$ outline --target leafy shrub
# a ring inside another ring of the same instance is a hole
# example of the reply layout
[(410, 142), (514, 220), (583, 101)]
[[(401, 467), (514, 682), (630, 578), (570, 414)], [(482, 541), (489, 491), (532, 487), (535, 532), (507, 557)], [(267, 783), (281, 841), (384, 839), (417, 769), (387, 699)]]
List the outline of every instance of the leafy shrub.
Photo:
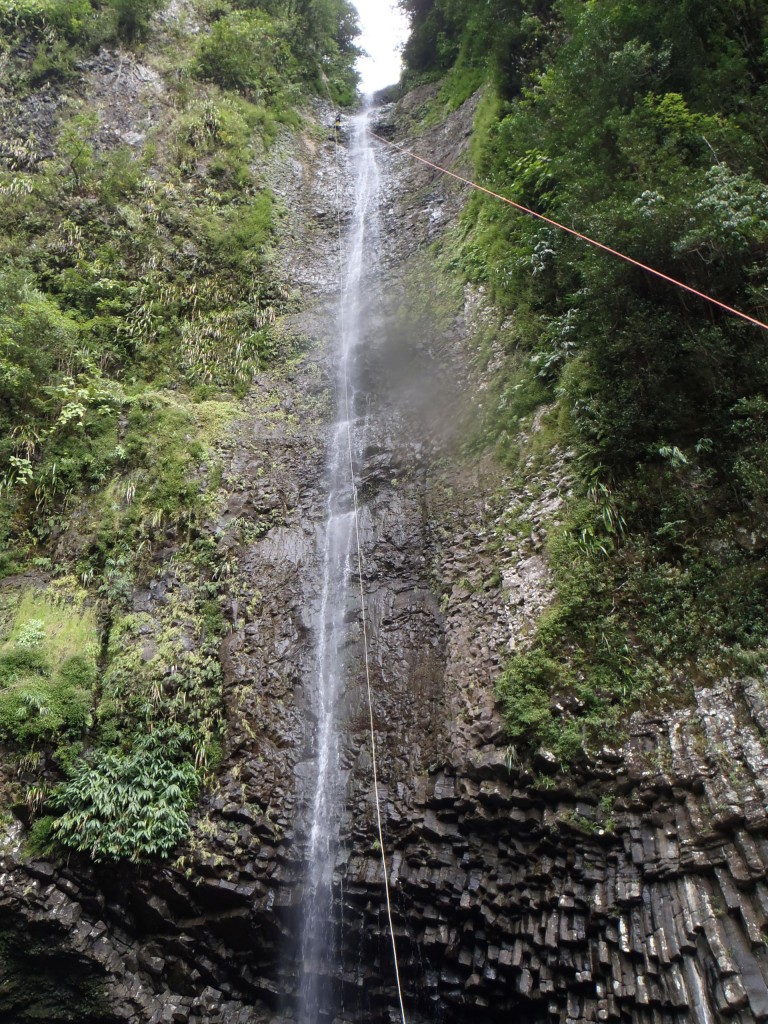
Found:
[(74, 656), (66, 660), (56, 673), (52, 672), (50, 658), (37, 641), (36, 646), (19, 646), (0, 656), (0, 725), (0, 735), (5, 740), (26, 747), (81, 733), (91, 722), (92, 689), (96, 679), (96, 669), (92, 659), (82, 656)]
[(56, 790), (50, 801), (51, 808), (63, 813), (49, 824), (50, 835), (57, 844), (88, 854), (95, 861), (126, 859), (137, 861), (153, 856), (166, 855), (182, 840), (188, 829), (188, 813), (192, 806), (201, 780), (198, 772), (192, 764), (179, 758), (179, 746), (168, 734), (155, 734), (138, 741), (130, 752), (96, 751), (91, 761), (81, 760), (69, 769), (67, 781)]
[(738, 443), (738, 453), (733, 464), (734, 478), (742, 501), (764, 517), (768, 507), (768, 401), (760, 395), (750, 399), (742, 399), (737, 402), (732, 411), (734, 419), (731, 430)]
[(97, 669), (93, 659), (85, 655), (80, 654), (71, 656), (60, 666), (58, 674), (61, 681), (69, 687), (78, 687), (85, 690), (89, 690), (95, 685), (97, 678)]
[(68, 733), (79, 734), (90, 724), (92, 699), (91, 691), (58, 679), (53, 680), (24, 678), (13, 684), (9, 690), (0, 691), (0, 734), (5, 739), (26, 747), (42, 742), (48, 742)]
[[(50, 402), (40, 386), (49, 383), (59, 364), (66, 364), (78, 338), (78, 327), (75, 321), (58, 307), (57, 303), (33, 287), (28, 279), (18, 273), (0, 275), (0, 401), (0, 477), (7, 465), (8, 457), (16, 451), (12, 436), (19, 425), (34, 422), (36, 416), (44, 415)], [(47, 339), (44, 346), (39, 344), (40, 337)]]
[(27, 837), (27, 846), (30, 853), (37, 857), (51, 857), (56, 855), (56, 846), (52, 830), (52, 826), (56, 819), (51, 815), (44, 815), (34, 820), (31, 825)]
[(564, 669), (539, 651), (518, 655), (499, 680), (498, 689), (505, 706), (507, 725), (510, 737), (517, 741), (534, 739), (548, 745), (555, 744), (559, 729), (552, 713), (551, 702), (562, 687)]
[(46, 634), (44, 621), (37, 619), (33, 619), (25, 623), (20, 629), (16, 639), (16, 646), (22, 648), (37, 648), (44, 642)]
[(217, 261), (225, 263), (238, 262), (245, 255), (250, 257), (252, 262), (260, 263), (273, 230), (273, 204), (270, 191), (264, 190), (248, 206), (233, 206), (208, 222), (206, 230), (208, 244)]
[(42, 744), (55, 744), (65, 740), (74, 741), (90, 726), (93, 691), (97, 676), (95, 657), (96, 628), (93, 610), (82, 606), (76, 594), (70, 594), (67, 602), (56, 600), (55, 595), (31, 589), (22, 594), (17, 606), (10, 638), (0, 649), (0, 738), (23, 749), (33, 749)]
[(35, 30), (41, 30), (47, 26), (59, 31), (69, 38), (74, 39), (83, 33), (86, 25), (93, 15), (93, 7), (90, 0), (0, 0), (0, 25), (7, 30), (12, 30), (20, 27)]
[(209, 79), (225, 88), (271, 95), (287, 85), (295, 74), (295, 66), (283, 26), (277, 20), (257, 11), (236, 11), (215, 21), (208, 36), (201, 40), (197, 61), (197, 72), (201, 77)]
[(20, 677), (31, 675), (36, 676), (46, 676), (50, 674), (50, 663), (46, 652), (37, 647), (28, 647), (22, 646), (7, 651), (0, 655), (0, 686), (7, 687), (18, 682)]

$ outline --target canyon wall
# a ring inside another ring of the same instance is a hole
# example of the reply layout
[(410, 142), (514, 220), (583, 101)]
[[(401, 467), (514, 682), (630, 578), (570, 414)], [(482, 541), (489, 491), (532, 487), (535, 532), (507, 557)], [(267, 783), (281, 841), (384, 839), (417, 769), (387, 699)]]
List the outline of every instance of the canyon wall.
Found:
[[(545, 749), (524, 767), (505, 737), (493, 685), (511, 651), (524, 649), (538, 616), (554, 598), (542, 543), (569, 489), (569, 451), (551, 451), (521, 484), (490, 458), (462, 451), (485, 389), (472, 352), (478, 329), (493, 312), (481, 290), (442, 298), (431, 248), (454, 225), (465, 198), (460, 187), (381, 145), (383, 223), (362, 373), (371, 412), (366, 452), (355, 472), (362, 500), (361, 527), (382, 802), (397, 941), (409, 1021), (577, 1023), (602, 1021), (668, 1024), (768, 1021), (768, 776), (766, 688), (762, 680), (726, 679), (688, 683), (694, 699), (633, 717), (624, 737), (586, 766), (565, 773)], [(291, 1020), (294, 1001), (314, 746), (311, 691), (319, 596), (318, 536), (325, 512), (325, 455), (332, 425), (340, 233), (348, 223), (351, 177), (344, 136), (337, 150), (330, 128), (323, 140), (284, 129), (268, 170), (285, 211), (279, 260), (302, 308), (282, 319), (281, 332), (300, 341), (303, 353), (280, 370), (258, 375), (241, 419), (226, 438), (220, 514), (206, 526), (228, 568), (226, 613), (231, 626), (221, 646), (227, 731), (222, 763), (193, 820), (190, 838), (167, 863), (92, 865), (77, 857), (64, 864), (28, 858), (21, 824), (8, 819), (2, 854), (0, 1021), (237, 1023)], [(374, 812), (359, 610), (350, 604), (343, 752), (347, 789), (334, 881), (344, 956), (333, 976), (347, 1022), (398, 1020)], [(428, 88), (375, 112), (377, 130), (447, 166), (464, 168), (476, 101), (471, 100), (442, 123), (409, 138)], [(153, 617), (184, 586), (161, 551), (155, 570), (131, 595), (132, 609)], [(233, 541), (225, 528), (234, 520), (259, 527)], [(330, 125), (332, 111), (318, 104), (314, 117)], [(510, 508), (532, 529), (511, 526)], [(144, 655), (151, 660), (155, 637), (148, 633)]]

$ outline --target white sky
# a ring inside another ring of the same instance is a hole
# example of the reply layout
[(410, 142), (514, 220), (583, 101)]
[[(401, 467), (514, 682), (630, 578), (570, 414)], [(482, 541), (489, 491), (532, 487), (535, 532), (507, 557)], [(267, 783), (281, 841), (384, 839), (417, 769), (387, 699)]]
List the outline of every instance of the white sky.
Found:
[(396, 6), (394, 0), (352, 0), (359, 11), (362, 32), (357, 42), (370, 56), (359, 60), (357, 67), (362, 76), (360, 88), (363, 93), (368, 93), (398, 82), (401, 73), (400, 48), (407, 38), (408, 26), (407, 18)]

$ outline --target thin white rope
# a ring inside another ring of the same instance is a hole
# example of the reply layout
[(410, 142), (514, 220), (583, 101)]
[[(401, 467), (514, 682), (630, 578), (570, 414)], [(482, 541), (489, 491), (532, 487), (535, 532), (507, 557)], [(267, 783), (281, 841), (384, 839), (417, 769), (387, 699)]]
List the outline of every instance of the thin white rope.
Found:
[[(387, 860), (384, 841), (381, 808), (378, 787), (377, 757), (367, 622), (367, 612), (364, 589), (362, 547), (360, 534), (358, 493), (355, 480), (348, 369), (345, 357), (343, 378), (351, 488), (353, 499), (354, 521), (360, 597), (366, 683), (369, 714), (372, 766), (379, 847), (383, 872), (387, 914), (402, 1024), (407, 1024), (393, 919)], [(345, 316), (346, 282), (344, 252), (342, 241), (339, 147), (339, 128), (334, 126), (335, 146), (337, 209), (337, 223), (339, 254), (340, 298), (340, 329), (343, 338), (345, 333)]]

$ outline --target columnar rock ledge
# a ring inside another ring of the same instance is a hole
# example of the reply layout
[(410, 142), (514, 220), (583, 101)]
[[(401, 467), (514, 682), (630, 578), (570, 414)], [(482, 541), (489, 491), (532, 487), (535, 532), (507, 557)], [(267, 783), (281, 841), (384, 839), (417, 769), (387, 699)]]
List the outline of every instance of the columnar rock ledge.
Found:
[[(362, 520), (386, 840), (398, 943), (410, 1021), (631, 1022), (644, 1024), (768, 1021), (768, 691), (763, 680), (723, 679), (695, 689), (693, 704), (632, 719), (627, 740), (605, 748), (589, 767), (566, 777), (548, 751), (540, 751), (531, 770), (519, 767), (505, 737), (492, 688), (509, 651), (524, 646), (534, 620), (552, 598), (541, 542), (568, 488), (569, 452), (553, 454), (551, 478), (522, 493), (488, 461), (471, 466), (449, 457), (455, 440), (422, 408), (411, 409), (391, 399), (392, 354), (374, 327), (407, 301), (403, 268), (416, 275), (428, 264), (427, 246), (454, 222), (464, 197), (454, 187), (383, 149), (385, 225), (379, 271), (384, 286), (371, 311), (372, 339), (367, 363), (373, 426), (364, 466), (356, 467), (365, 501)], [(222, 646), (228, 725), (226, 755), (216, 784), (195, 816), (190, 841), (169, 864), (118, 867), (26, 860), (21, 824), (8, 828), (2, 852), (0, 1020), (236, 1024), (291, 1020), (306, 835), (307, 778), (313, 771), (313, 730), (308, 709), (318, 584), (316, 534), (324, 512), (323, 452), (329, 435), (336, 294), (336, 159), (332, 148), (285, 135), (273, 174), (293, 221), (282, 257), (306, 308), (285, 322), (284, 330), (312, 340), (307, 358), (278, 378), (257, 380), (247, 415), (230, 442), (224, 517), (260, 521), (278, 508), (280, 523), (236, 552), (231, 601), (232, 630)], [(345, 956), (334, 975), (348, 1022), (397, 1020), (380, 855), (375, 840), (366, 711), (355, 670), (345, 696), (348, 797), (335, 874)], [(410, 378), (471, 380), (467, 351), (486, 298), (468, 291), (463, 309), (440, 335), (414, 321)], [(475, 108), (472, 101), (414, 144), (441, 162), (461, 166)], [(155, 576), (132, 595), (136, 610), (161, 606), (179, 583), (161, 561)], [(397, 135), (425, 97), (423, 90), (380, 114), (382, 129)], [(513, 504), (535, 525), (530, 537), (503, 538), (504, 512)], [(352, 609), (349, 663), (361, 669), (361, 638)], [(243, 627), (237, 608), (245, 601), (259, 606), (258, 622)], [(451, 399), (468, 410), (481, 380)]]
[[(699, 708), (670, 722), (638, 721), (620, 760), (612, 754), (595, 774), (618, 775), (620, 792), (609, 831), (601, 824), (593, 781), (538, 792), (508, 774), (503, 749), (486, 743), (463, 766), (445, 766), (385, 795), (398, 939), (413, 1019), (459, 1019), (470, 1009), (479, 1020), (496, 1021), (510, 1013), (529, 1021), (760, 1021), (768, 1018), (765, 941), (768, 900), (764, 754), (743, 760), (748, 769), (739, 783), (723, 782), (717, 766), (723, 750), (759, 750), (764, 734), (756, 721), (738, 724), (732, 685), (701, 693)], [(102, 992), (109, 1012), (60, 1019), (236, 1022), (272, 1020), (293, 980), (279, 964), (283, 935), (292, 929), (301, 858), (290, 838), (291, 814), (266, 820), (223, 792), (207, 809), (213, 833), (189, 880), (180, 871), (96, 873), (5, 857), (2, 891), (4, 933), (15, 933), (14, 958), (26, 957), (41, 973)], [(337, 863), (350, 966), (337, 981), (349, 989), (346, 1002), (384, 1021), (393, 998), (381, 899), (381, 867), (364, 817)], [(27, 1019), (21, 1006), (14, 1017), (5, 993), (5, 1019)], [(490, 719), (478, 724), (478, 735), (494, 727)]]

